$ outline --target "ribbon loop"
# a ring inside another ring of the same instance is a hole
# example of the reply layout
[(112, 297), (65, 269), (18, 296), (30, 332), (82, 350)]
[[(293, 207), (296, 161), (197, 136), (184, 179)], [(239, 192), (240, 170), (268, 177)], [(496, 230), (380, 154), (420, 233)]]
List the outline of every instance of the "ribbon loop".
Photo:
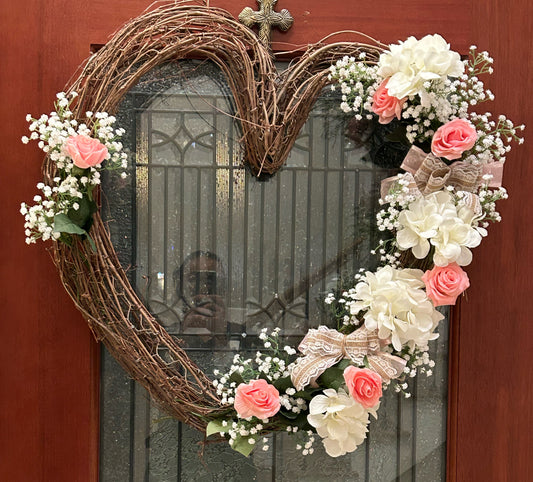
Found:
[[(491, 174), (492, 178), (488, 183), (489, 187), (498, 187), (502, 186), (503, 163), (498, 162), (482, 165), (475, 165), (458, 160), (449, 166), (439, 158), (430, 153), (426, 154), (422, 149), (412, 145), (400, 167), (406, 171), (403, 177), (408, 181), (409, 194), (418, 195), (427, 195), (441, 190), (447, 186), (452, 186), (459, 192), (463, 192), (463, 200), (466, 206), (477, 214), (481, 214), (481, 206), (476, 191), (482, 184), (483, 174)], [(385, 198), (393, 184), (398, 180), (398, 175), (383, 180), (381, 186), (381, 198)]]
[(386, 381), (400, 376), (407, 362), (403, 359), (386, 353), (382, 353), (380, 349), (380, 342), (376, 331), (369, 331), (364, 325), (349, 335), (344, 335), (337, 331), (320, 325), (317, 329), (311, 329), (300, 344), (298, 349), (305, 355), (298, 360), (291, 374), (292, 382), (297, 390), (301, 390), (306, 386), (313, 382), (327, 369), (333, 366), (344, 358), (348, 358), (356, 364), (361, 365), (366, 355), (371, 368), (375, 371)]
[(425, 195), (441, 190), (444, 186), (452, 186), (461, 191), (473, 192), (479, 187), (483, 175), (481, 166), (470, 164), (460, 161), (455, 162), (449, 166), (440, 159), (432, 154), (427, 154), (418, 147), (412, 146), (403, 162), (401, 167), (412, 174), (421, 193)]

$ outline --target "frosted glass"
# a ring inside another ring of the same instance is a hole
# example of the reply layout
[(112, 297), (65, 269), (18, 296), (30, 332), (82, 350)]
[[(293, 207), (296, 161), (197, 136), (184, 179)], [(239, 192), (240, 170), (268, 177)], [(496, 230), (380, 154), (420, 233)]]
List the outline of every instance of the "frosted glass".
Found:
[[(362, 267), (371, 269), (374, 262), (369, 253), (377, 244), (375, 221), (380, 180), (394, 172), (406, 150), (385, 140), (390, 128), (367, 122), (356, 126), (339, 111), (337, 100), (329, 92), (318, 102), (282, 170), (266, 181), (259, 182), (242, 165), (238, 123), (224, 113), (233, 111), (231, 96), (221, 72), (207, 62), (190, 62), (166, 65), (152, 71), (127, 94), (117, 118), (127, 131), (127, 147), (137, 154), (130, 178), (119, 186), (104, 180), (105, 203), (104, 212), (111, 223), (113, 242), (137, 292), (168, 332), (184, 340), (190, 354), (208, 374), (227, 367), (235, 351), (254, 351), (259, 344), (256, 335), (262, 327), (280, 326), (290, 342), (296, 346), (309, 327), (332, 322), (320, 306), (325, 293), (341, 280), (348, 280)], [(251, 481), (318, 481), (333, 480), (368, 481), (437, 481), (445, 479), (447, 384), (447, 322), (441, 324), (439, 338), (430, 349), (437, 364), (433, 378), (422, 375), (411, 381), (413, 397), (407, 400), (390, 391), (384, 396), (378, 420), (371, 423), (368, 440), (351, 454), (335, 459), (325, 456), (320, 443), (312, 456), (303, 457), (294, 450), (295, 442), (284, 433), (272, 437), (271, 451), (259, 451), (247, 459), (223, 444), (208, 445), (200, 456), (202, 435), (159, 412), (143, 389), (129, 380), (104, 350), (102, 369), (101, 481)], [(199, 293), (217, 298), (217, 308), (209, 318), (193, 316)]]

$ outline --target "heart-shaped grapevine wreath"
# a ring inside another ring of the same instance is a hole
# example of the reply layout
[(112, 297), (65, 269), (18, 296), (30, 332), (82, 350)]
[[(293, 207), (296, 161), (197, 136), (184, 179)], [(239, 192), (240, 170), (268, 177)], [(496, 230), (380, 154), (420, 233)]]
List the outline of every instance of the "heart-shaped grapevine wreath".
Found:
[[(513, 141), (523, 142), (511, 121), (500, 115), (494, 122), (489, 115), (472, 112), (472, 106), (494, 98), (477, 76), (492, 72), (492, 58), (471, 48), (469, 60), (462, 60), (439, 35), (411, 38), (387, 48), (365, 37), (369, 43), (320, 43), (309, 47), (297, 62), (278, 75), (269, 53), (249, 30), (235, 21), (228, 12), (216, 8), (179, 3), (155, 9), (130, 22), (88, 62), (68, 92), (59, 94), (54, 113), (29, 120), (31, 136), (46, 153), (43, 184), (33, 206), (22, 205), (28, 243), (53, 238), (53, 254), (64, 285), (96, 336), (134, 379), (140, 382), (164, 411), (200, 430), (227, 438), (234, 449), (248, 455), (267, 432), (282, 430), (303, 435), (302, 454), (311, 453), (316, 433), (321, 437), (328, 455), (337, 456), (353, 451), (365, 439), (370, 415), (377, 416), (382, 390), (392, 385), (396, 391), (406, 391), (405, 379), (432, 366), (427, 347), (442, 316), (435, 307), (452, 304), (470, 283), (462, 267), (472, 262), (471, 248), (479, 245), (490, 221), (500, 221), (494, 202), (507, 196), (501, 185), (502, 165)], [(322, 326), (310, 330), (298, 348), (280, 347), (280, 329), (260, 334), (265, 349), (250, 360), (237, 355), (229, 371), (213, 382), (191, 361), (176, 339), (168, 334), (138, 298), (120, 264), (98, 210), (98, 190), (101, 169), (124, 169), (129, 166), (120, 141), (123, 130), (115, 127), (113, 113), (128, 90), (149, 70), (166, 62), (189, 58), (207, 58), (223, 69), (233, 94), (237, 117), (242, 126), (245, 162), (256, 176), (273, 174), (282, 166), (317, 97), (327, 84), (342, 91), (341, 109), (359, 121), (376, 115), (383, 125), (397, 119), (400, 133), (411, 148), (401, 167), (407, 172), (383, 181), (377, 228), (384, 233), (378, 249), (382, 265), (374, 272), (358, 273), (351, 288), (328, 294), (324, 303), (330, 306), (338, 323), (336, 330)]]

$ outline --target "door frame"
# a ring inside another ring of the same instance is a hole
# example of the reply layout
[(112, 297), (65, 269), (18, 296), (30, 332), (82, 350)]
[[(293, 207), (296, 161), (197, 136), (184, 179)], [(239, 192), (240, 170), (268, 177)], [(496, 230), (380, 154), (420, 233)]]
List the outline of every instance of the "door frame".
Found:
[[(152, 0), (133, 0), (126, 2), (95, 0), (88, 4), (61, 0), (27, 0), (23, 2), (4, 2), (1, 29), (5, 75), (1, 75), (0, 88), (4, 101), (0, 107), (4, 123), (2, 137), (8, 147), (3, 178), (18, 181), (5, 183), (0, 193), (3, 217), (7, 226), (1, 269), (3, 282), (1, 305), (4, 309), (2, 365), (4, 372), (1, 446), (7, 462), (0, 464), (0, 480), (98, 480), (99, 384), (99, 349), (80, 314), (76, 311), (65, 292), (43, 246), (25, 247), (19, 203), (33, 197), (42, 159), (36, 147), (22, 146), (18, 139), (27, 132), (25, 114), (49, 111), (54, 94), (62, 89), (82, 61), (90, 54), (90, 44), (104, 44), (111, 33), (128, 20), (140, 14)], [(467, 268), (472, 285), (462, 303), (452, 312), (450, 346), (448, 442), (448, 480), (524, 481), (533, 474), (533, 439), (533, 371), (529, 370), (529, 355), (533, 348), (533, 327), (530, 321), (533, 308), (533, 280), (528, 271), (533, 259), (529, 241), (533, 236), (533, 227), (523, 221), (528, 218), (529, 189), (525, 180), (533, 178), (533, 144), (526, 143), (510, 153), (504, 179), (512, 198), (501, 203), (503, 223), (491, 227), (489, 237), (476, 249), (473, 264)], [(287, 43), (299, 45), (319, 39), (333, 31), (356, 27), (389, 44), (407, 36), (440, 32), (463, 54), (473, 42), (496, 59), (496, 73), (489, 83), (497, 98), (489, 110), (508, 114), (516, 123), (533, 124), (529, 98), (523, 96), (533, 76), (533, 58), (531, 54), (532, 8), (527, 0), (516, 0), (510, 3), (493, 0), (444, 0), (438, 5), (420, 1), (402, 5), (391, 0), (360, 0), (356, 8), (343, 0), (332, 0), (326, 5), (317, 0), (281, 0), (278, 9), (289, 8), (296, 21), (289, 33), (273, 32), (274, 49), (287, 50)], [(211, 4), (229, 9), (235, 16), (253, 1), (212, 0)], [(368, 11), (377, 12), (371, 20)]]

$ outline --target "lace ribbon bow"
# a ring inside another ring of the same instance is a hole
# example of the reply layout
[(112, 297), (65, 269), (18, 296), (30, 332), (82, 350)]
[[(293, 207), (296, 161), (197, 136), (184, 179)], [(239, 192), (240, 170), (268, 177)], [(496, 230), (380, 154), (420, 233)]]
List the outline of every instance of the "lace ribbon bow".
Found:
[(315, 381), (326, 369), (331, 367), (344, 358), (348, 358), (357, 364), (362, 364), (365, 355), (371, 368), (375, 371), (386, 381), (401, 376), (407, 360), (380, 351), (380, 342), (376, 331), (371, 332), (364, 326), (348, 335), (344, 335), (337, 331), (320, 325), (317, 329), (310, 329), (298, 348), (305, 356), (298, 360), (292, 372), (291, 377), (294, 386), (297, 390), (301, 390), (306, 386)]
[[(408, 189), (414, 194), (426, 195), (440, 190), (447, 186), (452, 186), (459, 191), (463, 191), (463, 202), (477, 214), (481, 212), (481, 208), (478, 197), (474, 192), (480, 187), (483, 174), (489, 174), (493, 176), (489, 183), (489, 187), (500, 187), (502, 183), (503, 169), (503, 163), (497, 162), (481, 166), (458, 161), (448, 165), (432, 154), (427, 154), (420, 148), (412, 146), (400, 167), (408, 172), (403, 177), (409, 182)], [(383, 180), (381, 186), (381, 197), (384, 198), (388, 193), (393, 183), (397, 181), (399, 177), (395, 176)]]

